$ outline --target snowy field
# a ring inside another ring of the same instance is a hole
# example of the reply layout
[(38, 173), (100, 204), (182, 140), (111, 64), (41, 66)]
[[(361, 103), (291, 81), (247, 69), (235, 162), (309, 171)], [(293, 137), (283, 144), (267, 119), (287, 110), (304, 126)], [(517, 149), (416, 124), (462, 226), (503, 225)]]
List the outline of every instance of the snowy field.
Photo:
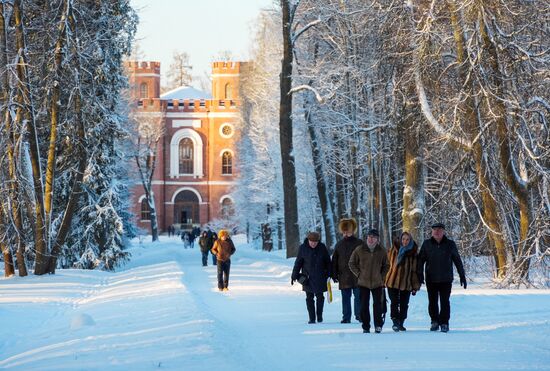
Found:
[(202, 267), (199, 249), (183, 249), (180, 239), (161, 237), (161, 243), (134, 244), (132, 261), (116, 273), (78, 270), (59, 270), (52, 276), (0, 279), (0, 369), (41, 370), (312, 370), (352, 369), (363, 370), (550, 370), (550, 290), (525, 290), (515, 291), (484, 289), (473, 284), (466, 291), (455, 285), (451, 299), (452, 311), (449, 334), (428, 332), (427, 298), (424, 288), (412, 299), (406, 333), (394, 333), (387, 321), (382, 334), (363, 334), (359, 323), (340, 324), (341, 314), (340, 292), (336, 290), (334, 303), (325, 305), (324, 323), (308, 325), (305, 298), (298, 284), (290, 287), (290, 276), (293, 259), (285, 260), (283, 252), (266, 253), (252, 249), (237, 239), (237, 252), (232, 260), (229, 293), (218, 293), (214, 266)]

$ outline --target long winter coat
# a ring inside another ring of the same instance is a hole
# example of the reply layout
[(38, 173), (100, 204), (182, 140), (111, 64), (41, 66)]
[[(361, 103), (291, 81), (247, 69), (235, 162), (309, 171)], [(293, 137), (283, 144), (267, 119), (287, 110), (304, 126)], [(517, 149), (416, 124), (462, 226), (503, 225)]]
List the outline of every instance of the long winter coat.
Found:
[(332, 258), (332, 277), (338, 281), (340, 290), (357, 287), (357, 278), (351, 271), (349, 267), (349, 260), (354, 250), (363, 243), (361, 239), (356, 238), (354, 235), (350, 237), (346, 237), (337, 243)]
[(444, 236), (439, 244), (433, 237), (424, 241), (421, 248), (418, 259), (418, 265), (417, 270), (420, 281), (424, 282), (424, 265), (426, 266), (425, 271), (426, 274), (425, 279), (427, 283), (451, 283), (453, 280), (453, 262), (456, 267), (458, 272), (461, 277), (465, 276), (463, 264), (458, 252), (455, 242)]
[(415, 242), (412, 250), (406, 253), (402, 260), (401, 264), (397, 265), (397, 259), (399, 251), (401, 247), (399, 243), (395, 243), (388, 253), (388, 258), (390, 265), (390, 267), (385, 280), (386, 287), (400, 290), (401, 291), (418, 291), (420, 287), (420, 283), (417, 275), (418, 249), (416, 242)]
[(301, 272), (308, 277), (308, 281), (306, 285), (303, 285), (303, 291), (315, 293), (327, 292), (327, 281), (330, 276), (330, 267), (331, 265), (329, 253), (326, 247), (323, 243), (319, 242), (315, 248), (310, 247), (307, 238), (299, 249), (298, 255), (295, 262), (292, 274), (292, 279), (297, 280), (300, 273)]
[(234, 254), (236, 250), (234, 245), (231, 239), (226, 239), (225, 241), (221, 239), (217, 239), (214, 243), (213, 247), (210, 252), (215, 255), (217, 260), (223, 262), (229, 260), (232, 254)]
[(350, 258), (349, 267), (353, 274), (358, 277), (358, 285), (370, 289), (376, 289), (384, 286), (385, 278), (389, 268), (387, 253), (386, 249), (377, 244), (373, 251), (369, 249), (367, 244), (364, 242), (361, 246), (357, 247), (353, 252)]

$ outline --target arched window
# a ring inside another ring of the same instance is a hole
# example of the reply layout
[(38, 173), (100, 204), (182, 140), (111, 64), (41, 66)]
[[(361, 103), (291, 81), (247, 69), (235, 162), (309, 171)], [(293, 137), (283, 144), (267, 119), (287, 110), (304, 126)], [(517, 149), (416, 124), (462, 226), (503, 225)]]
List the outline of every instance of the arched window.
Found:
[(141, 220), (144, 221), (149, 221), (150, 219), (150, 208), (148, 203), (147, 198), (143, 198), (143, 199), (141, 202)]
[(179, 144), (179, 174), (193, 174), (193, 141), (189, 138), (183, 138)]
[(225, 99), (232, 99), (232, 88), (230, 83), (227, 83), (225, 86)]
[(140, 98), (148, 98), (148, 87), (147, 83), (142, 83), (140, 86)]
[(227, 197), (222, 200), (221, 205), (221, 215), (222, 219), (227, 219), (232, 216), (234, 215), (234, 206), (232, 200), (228, 197)]
[(232, 173), (232, 157), (231, 152), (227, 151), (222, 154), (222, 175), (231, 175)]

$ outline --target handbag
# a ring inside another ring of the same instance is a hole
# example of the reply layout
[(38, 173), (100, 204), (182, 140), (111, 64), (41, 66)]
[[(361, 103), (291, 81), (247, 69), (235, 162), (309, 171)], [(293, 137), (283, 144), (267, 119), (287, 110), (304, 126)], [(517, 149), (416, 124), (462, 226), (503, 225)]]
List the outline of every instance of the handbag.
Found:
[(298, 276), (297, 280), (300, 284), (304, 286), (304, 285), (308, 285), (309, 281), (309, 279), (307, 275), (302, 273), (301, 272)]

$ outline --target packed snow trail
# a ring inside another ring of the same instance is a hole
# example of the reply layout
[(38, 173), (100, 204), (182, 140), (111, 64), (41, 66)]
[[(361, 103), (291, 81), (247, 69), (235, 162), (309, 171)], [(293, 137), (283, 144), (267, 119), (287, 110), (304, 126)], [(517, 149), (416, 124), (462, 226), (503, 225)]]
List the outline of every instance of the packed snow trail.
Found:
[(394, 333), (387, 323), (382, 334), (363, 334), (358, 322), (340, 325), (341, 313), (340, 293), (336, 290), (333, 304), (325, 303), (324, 324), (308, 325), (304, 296), (298, 284), (290, 287), (290, 275), (293, 259), (286, 260), (282, 251), (267, 253), (248, 247), (237, 238), (237, 252), (232, 259), (229, 293), (217, 291), (216, 272), (209, 257), (209, 267), (202, 267), (199, 249), (183, 249), (180, 239), (163, 237), (159, 243), (135, 243), (132, 261), (117, 273), (76, 270), (60, 270), (53, 276), (0, 279), (0, 369), (43, 370), (148, 370), (159, 369), (182, 370), (322, 370), (342, 369), (385, 370), (550, 370), (550, 292), (546, 290), (526, 290), (512, 291), (453, 287), (451, 329), (448, 334), (430, 333), (425, 290), (412, 298), (405, 333)]

